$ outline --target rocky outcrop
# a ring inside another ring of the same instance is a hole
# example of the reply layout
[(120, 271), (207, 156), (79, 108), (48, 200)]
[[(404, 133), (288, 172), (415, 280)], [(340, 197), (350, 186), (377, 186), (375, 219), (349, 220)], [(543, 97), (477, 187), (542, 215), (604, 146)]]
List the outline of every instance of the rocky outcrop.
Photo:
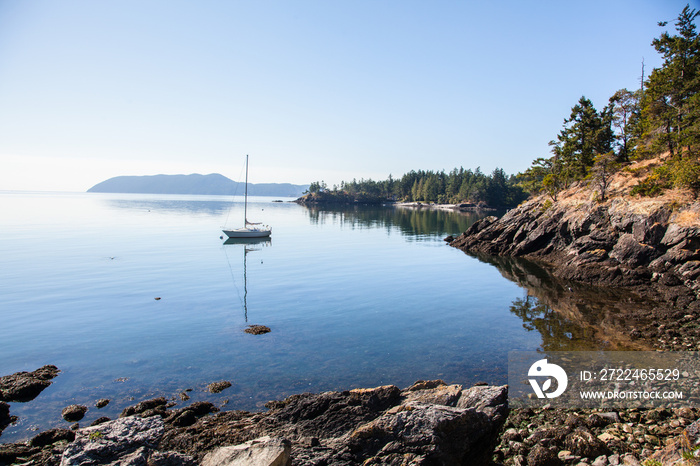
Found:
[(67, 429), (58, 428), (54, 428), (39, 434), (28, 441), (30, 442), (11, 444), (0, 444), (0, 465), (4, 466), (19, 462), (41, 465), (57, 465), (60, 461), (60, 457), (67, 444), (75, 439), (75, 432)]
[(478, 386), (465, 390), (459, 385), (447, 385), (440, 381), (421, 381), (402, 391), (393, 386), (314, 394), (294, 395), (284, 400), (268, 403), (269, 411), (263, 413), (227, 412), (203, 418), (187, 429), (170, 429), (160, 443), (161, 448), (193, 455), (199, 460), (205, 454), (221, 447), (240, 445), (265, 436), (290, 442), (292, 464), (332, 464), (345, 465), (368, 464), (488, 464), (500, 429), (507, 416), (507, 387)]
[(686, 307), (700, 297), (700, 201), (680, 208), (667, 200), (640, 200), (621, 196), (606, 203), (569, 199), (553, 203), (539, 196), (510, 211), (501, 218), (488, 217), (477, 222), (449, 244), (472, 254), (478, 253), (528, 258), (544, 262), (552, 266), (554, 274), (561, 278), (606, 286), (621, 286), (647, 291), (652, 290), (662, 299), (680, 307)]
[[(130, 409), (131, 415), (74, 432), (67, 429), (53, 429), (38, 435), (26, 443), (0, 445), (0, 465), (16, 463), (43, 465), (112, 464), (191, 465), (223, 466), (231, 464), (300, 465), (418, 464), (453, 465), (465, 464), (536, 465), (641, 465), (648, 457), (665, 464), (681, 464), (700, 444), (700, 409), (687, 407), (610, 411), (539, 408), (507, 410), (507, 387), (480, 385), (466, 389), (437, 380), (417, 382), (403, 391), (392, 385), (367, 389), (295, 395), (281, 401), (269, 402), (267, 412), (256, 413), (233, 411), (207, 415), (217, 410), (211, 404), (202, 402), (176, 409), (163, 405), (161, 398), (142, 402)], [(192, 416), (192, 422), (179, 423), (183, 416)]]
[(0, 401), (15, 402), (25, 402), (30, 401), (37, 397), (40, 393), (52, 383), (51, 380), (58, 375), (59, 371), (57, 367), (52, 365), (46, 365), (32, 372), (20, 372), (5, 376), (0, 377)]
[(15, 416), (10, 415), (10, 405), (6, 402), (27, 402), (32, 400), (37, 397), (40, 393), (52, 383), (51, 380), (58, 375), (59, 371), (57, 367), (52, 365), (47, 365), (31, 372), (19, 372), (9, 375), (0, 377), (0, 434), (9, 425), (19, 419)]
[(37, 464), (86, 465), (95, 464), (206, 465), (249, 464), (329, 464), (340, 465), (401, 464), (472, 465), (489, 464), (500, 430), (508, 415), (506, 386), (477, 386), (465, 389), (458, 385), (447, 385), (441, 381), (420, 381), (405, 390), (390, 386), (315, 394), (307, 393), (268, 403), (268, 411), (260, 413), (233, 411), (206, 415), (217, 410), (211, 404), (202, 402), (178, 409), (169, 409), (162, 399), (148, 400), (126, 410), (124, 417), (73, 432), (65, 429), (50, 431), (25, 444), (0, 445), (0, 464), (10, 464), (19, 459)]

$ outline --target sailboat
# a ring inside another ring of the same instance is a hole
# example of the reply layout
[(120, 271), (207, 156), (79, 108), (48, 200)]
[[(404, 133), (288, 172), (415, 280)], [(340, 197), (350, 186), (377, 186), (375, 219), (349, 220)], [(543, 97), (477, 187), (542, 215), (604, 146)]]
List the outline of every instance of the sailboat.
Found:
[(263, 238), (271, 236), (271, 228), (268, 226), (264, 226), (260, 223), (253, 223), (248, 221), (247, 216), (248, 179), (248, 155), (246, 155), (246, 179), (245, 190), (244, 213), (244, 225), (243, 227), (231, 230), (223, 229), (222, 231), (230, 238)]

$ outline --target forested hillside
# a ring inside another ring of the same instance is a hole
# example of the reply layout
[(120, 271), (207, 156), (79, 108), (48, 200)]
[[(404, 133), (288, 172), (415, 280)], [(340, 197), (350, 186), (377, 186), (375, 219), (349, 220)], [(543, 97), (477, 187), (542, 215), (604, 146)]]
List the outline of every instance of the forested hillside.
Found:
[(362, 180), (342, 183), (330, 189), (323, 181), (311, 183), (309, 193), (319, 202), (348, 202), (379, 203), (387, 200), (435, 202), (440, 203), (481, 202), (494, 207), (515, 206), (527, 197), (514, 176), (508, 175), (500, 168), (495, 169), (490, 175), (483, 174), (478, 167), (476, 170), (456, 168), (447, 173), (443, 171), (438, 172), (418, 170), (407, 173), (397, 180), (390, 175), (385, 181)]
[[(532, 194), (544, 192), (556, 200), (558, 193), (577, 181), (588, 180), (588, 186), (595, 190), (600, 200), (605, 200), (610, 176), (633, 161), (642, 160), (665, 154), (664, 162), (645, 177), (631, 192), (646, 196), (659, 194), (665, 189), (673, 187), (691, 189), (696, 196), (700, 190), (700, 95), (700, 42), (694, 22), (700, 13), (686, 5), (675, 22), (675, 36), (666, 31), (651, 43), (663, 58), (663, 65), (645, 77), (642, 71), (640, 88), (635, 90), (621, 89), (614, 93), (603, 110), (597, 110), (589, 99), (583, 95), (571, 111), (556, 139), (550, 142), (552, 157), (536, 159), (528, 170), (518, 176), (521, 186)], [(662, 22), (658, 25), (665, 28), (667, 24)]]

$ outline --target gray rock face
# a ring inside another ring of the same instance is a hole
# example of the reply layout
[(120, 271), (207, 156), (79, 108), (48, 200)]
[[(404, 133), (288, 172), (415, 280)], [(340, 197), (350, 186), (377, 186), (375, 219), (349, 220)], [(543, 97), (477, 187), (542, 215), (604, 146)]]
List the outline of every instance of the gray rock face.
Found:
[(610, 257), (633, 268), (649, 263), (654, 258), (660, 255), (653, 247), (639, 243), (632, 234), (625, 233), (621, 236), (609, 254)]
[(290, 442), (284, 439), (265, 436), (235, 446), (221, 447), (206, 455), (202, 461), (200, 466), (287, 466), (291, 464), (291, 446)]
[(545, 205), (544, 197), (539, 197), (527, 202), (509, 212), (499, 219), (489, 217), (478, 221), (449, 244), (472, 254), (483, 254), (509, 256), (524, 256), (550, 263), (557, 277), (608, 286), (624, 286), (635, 287), (648, 286), (652, 281), (667, 286), (685, 286), (696, 299), (700, 294), (700, 286), (697, 281), (700, 271), (695, 265), (685, 265), (689, 262), (700, 261), (700, 225), (689, 223), (688, 217), (696, 217), (700, 207), (700, 202), (695, 202), (684, 211), (676, 212), (662, 203), (636, 204), (627, 200), (616, 200), (603, 205), (592, 202), (561, 202)]
[[(310, 450), (299, 452), (301, 457), (310, 462), (325, 461), (329, 464), (417, 464), (471, 465), (489, 464), (495, 442), (507, 415), (507, 387), (474, 387), (463, 391), (459, 385), (447, 385), (440, 381), (419, 382), (401, 392), (401, 397), (389, 408), (382, 411), (374, 419), (358, 423), (347, 433), (338, 437), (321, 439), (320, 443), (331, 450), (327, 452)], [(466, 393), (465, 400), (460, 399)]]
[(359, 427), (350, 436), (350, 449), (362, 449), (370, 446), (373, 459), (379, 463), (391, 463), (405, 455), (410, 455), (413, 461), (428, 461), (438, 464), (487, 464), (492, 453), (490, 449), (484, 451), (483, 444), (489, 444), (493, 434), (493, 422), (485, 413), (472, 408), (459, 408), (447, 406), (412, 403), (391, 409), (377, 419)]
[(169, 464), (196, 465), (192, 458), (178, 453), (158, 451), (156, 449), (165, 429), (164, 421), (158, 416), (146, 418), (130, 417), (124, 418), (79, 430), (76, 435), (76, 439), (64, 450), (61, 460), (60, 466), (89, 465), (126, 465)]
[(439, 380), (434, 381), (419, 381), (403, 391), (404, 399), (403, 403), (414, 403), (435, 404), (447, 406), (455, 406), (463, 393), (461, 385), (447, 385)]

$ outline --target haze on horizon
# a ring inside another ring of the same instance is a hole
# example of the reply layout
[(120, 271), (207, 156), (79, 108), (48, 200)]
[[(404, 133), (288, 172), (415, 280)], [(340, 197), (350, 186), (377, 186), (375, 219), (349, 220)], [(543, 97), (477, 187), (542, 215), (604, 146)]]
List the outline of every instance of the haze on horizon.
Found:
[[(413, 170), (447, 170), (461, 166), (489, 172), (499, 166), (511, 174), (526, 169), (534, 158), (549, 156), (548, 142), (555, 138), (571, 108), (583, 94), (600, 110), (618, 88), (638, 89), (643, 58), (647, 75), (662, 62), (650, 42), (672, 26), (687, 1), (674, 0), (563, 2), (464, 2), (440, 0), (430, 3), (408, 0), (324, 2), (311, 0), (258, 2), (207, 0), (200, 2), (170, 1), (0, 0), (0, 190), (52, 190), (81, 191), (116, 175), (219, 173), (239, 182), (246, 154), (251, 154), (250, 182), (307, 184), (322, 179), (330, 186), (357, 178), (383, 179)], [(665, 30), (656, 23), (668, 20)]]

